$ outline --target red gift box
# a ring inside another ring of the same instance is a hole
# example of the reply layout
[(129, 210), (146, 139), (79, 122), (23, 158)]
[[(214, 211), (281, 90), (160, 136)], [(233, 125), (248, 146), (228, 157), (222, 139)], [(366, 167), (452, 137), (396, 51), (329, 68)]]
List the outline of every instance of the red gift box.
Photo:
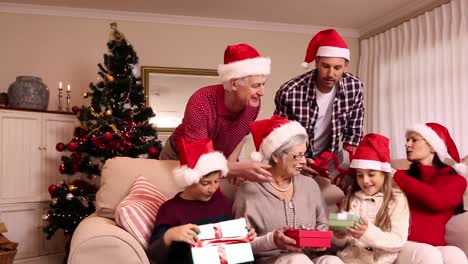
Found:
[(305, 230), (292, 229), (285, 231), (285, 235), (292, 238), (296, 240), (296, 247), (304, 247), (323, 248), (327, 248), (331, 247), (332, 232), (330, 231)]

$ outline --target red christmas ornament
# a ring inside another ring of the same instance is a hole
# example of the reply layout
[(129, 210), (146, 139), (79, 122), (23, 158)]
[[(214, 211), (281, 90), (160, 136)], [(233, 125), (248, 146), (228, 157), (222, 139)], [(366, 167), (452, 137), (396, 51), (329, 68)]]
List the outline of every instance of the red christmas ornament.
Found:
[(72, 107), (72, 111), (75, 115), (76, 114), (82, 109), (80, 107), (75, 105), (75, 106)]
[(107, 142), (109, 142), (113, 140), (114, 138), (114, 137), (113, 133), (108, 131), (109, 132), (105, 132), (103, 136), (104, 140)]
[(79, 171), (80, 167), (80, 163), (78, 162), (74, 162), (72, 165), (72, 169), (76, 172), (77, 171)]
[(63, 173), (61, 174), (65, 173), (65, 166), (63, 163), (59, 165), (59, 169), (60, 173)]
[(56, 150), (60, 152), (64, 151), (66, 147), (64, 143), (57, 143), (56, 148)]
[(57, 187), (57, 185), (55, 184), (53, 184), (49, 186), (48, 189), (49, 192), (51, 196), (53, 195)]
[(157, 156), (159, 152), (157, 148), (153, 146), (148, 148), (148, 152), (149, 156), (154, 157), (156, 157)]
[(70, 142), (67, 147), (68, 150), (72, 152), (76, 150), (78, 146), (77, 142)]

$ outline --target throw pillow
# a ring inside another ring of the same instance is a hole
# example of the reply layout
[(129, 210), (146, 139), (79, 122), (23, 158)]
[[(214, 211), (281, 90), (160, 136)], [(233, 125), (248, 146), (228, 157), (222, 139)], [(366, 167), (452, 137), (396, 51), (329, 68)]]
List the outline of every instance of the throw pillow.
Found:
[(115, 216), (115, 220), (118, 225), (134, 236), (143, 247), (146, 250), (149, 244), (158, 211), (160, 207), (167, 199), (160, 191), (143, 176), (138, 176), (130, 189), (129, 193), (119, 204), (116, 209)]

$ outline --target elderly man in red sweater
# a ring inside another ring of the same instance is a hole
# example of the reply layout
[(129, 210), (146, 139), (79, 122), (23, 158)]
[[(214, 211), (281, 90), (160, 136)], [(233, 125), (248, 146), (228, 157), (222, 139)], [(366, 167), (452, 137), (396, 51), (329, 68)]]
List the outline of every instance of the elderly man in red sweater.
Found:
[(219, 65), (218, 73), (222, 83), (201, 88), (192, 95), (187, 104), (182, 123), (177, 127), (172, 135), (167, 141), (160, 155), (160, 159), (178, 159), (176, 143), (182, 137), (190, 141), (194, 141), (205, 138), (211, 139), (215, 149), (223, 153), (229, 160), (229, 177), (240, 177), (247, 180), (256, 181), (269, 181), (271, 175), (267, 170), (269, 165), (253, 162), (238, 162), (234, 154), (245, 136), (249, 133), (249, 124), (256, 120), (260, 110), (261, 98), (264, 94), (265, 84), (271, 69), (271, 62), (270, 58), (260, 56), (257, 50), (246, 44), (228, 45), (225, 51), (224, 58), (224, 64)]

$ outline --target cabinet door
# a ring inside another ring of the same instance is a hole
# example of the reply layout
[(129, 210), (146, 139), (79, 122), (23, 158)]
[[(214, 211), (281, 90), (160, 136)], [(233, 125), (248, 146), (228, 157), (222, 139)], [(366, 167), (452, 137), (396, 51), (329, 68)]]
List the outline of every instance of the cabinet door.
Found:
[(50, 199), (47, 189), (49, 185), (57, 183), (63, 179), (58, 169), (61, 162), (61, 157), (65, 154), (70, 154), (56, 151), (56, 144), (60, 142), (67, 144), (73, 137), (75, 127), (79, 125), (78, 119), (74, 115), (43, 114), (42, 124), (43, 130), (43, 154), (44, 176), (43, 194), (46, 199)]
[(41, 113), (9, 111), (0, 111), (0, 199), (2, 203), (35, 201), (39, 200), (42, 192), (43, 192), (41, 164), (41, 154), (42, 150), (41, 139)]

